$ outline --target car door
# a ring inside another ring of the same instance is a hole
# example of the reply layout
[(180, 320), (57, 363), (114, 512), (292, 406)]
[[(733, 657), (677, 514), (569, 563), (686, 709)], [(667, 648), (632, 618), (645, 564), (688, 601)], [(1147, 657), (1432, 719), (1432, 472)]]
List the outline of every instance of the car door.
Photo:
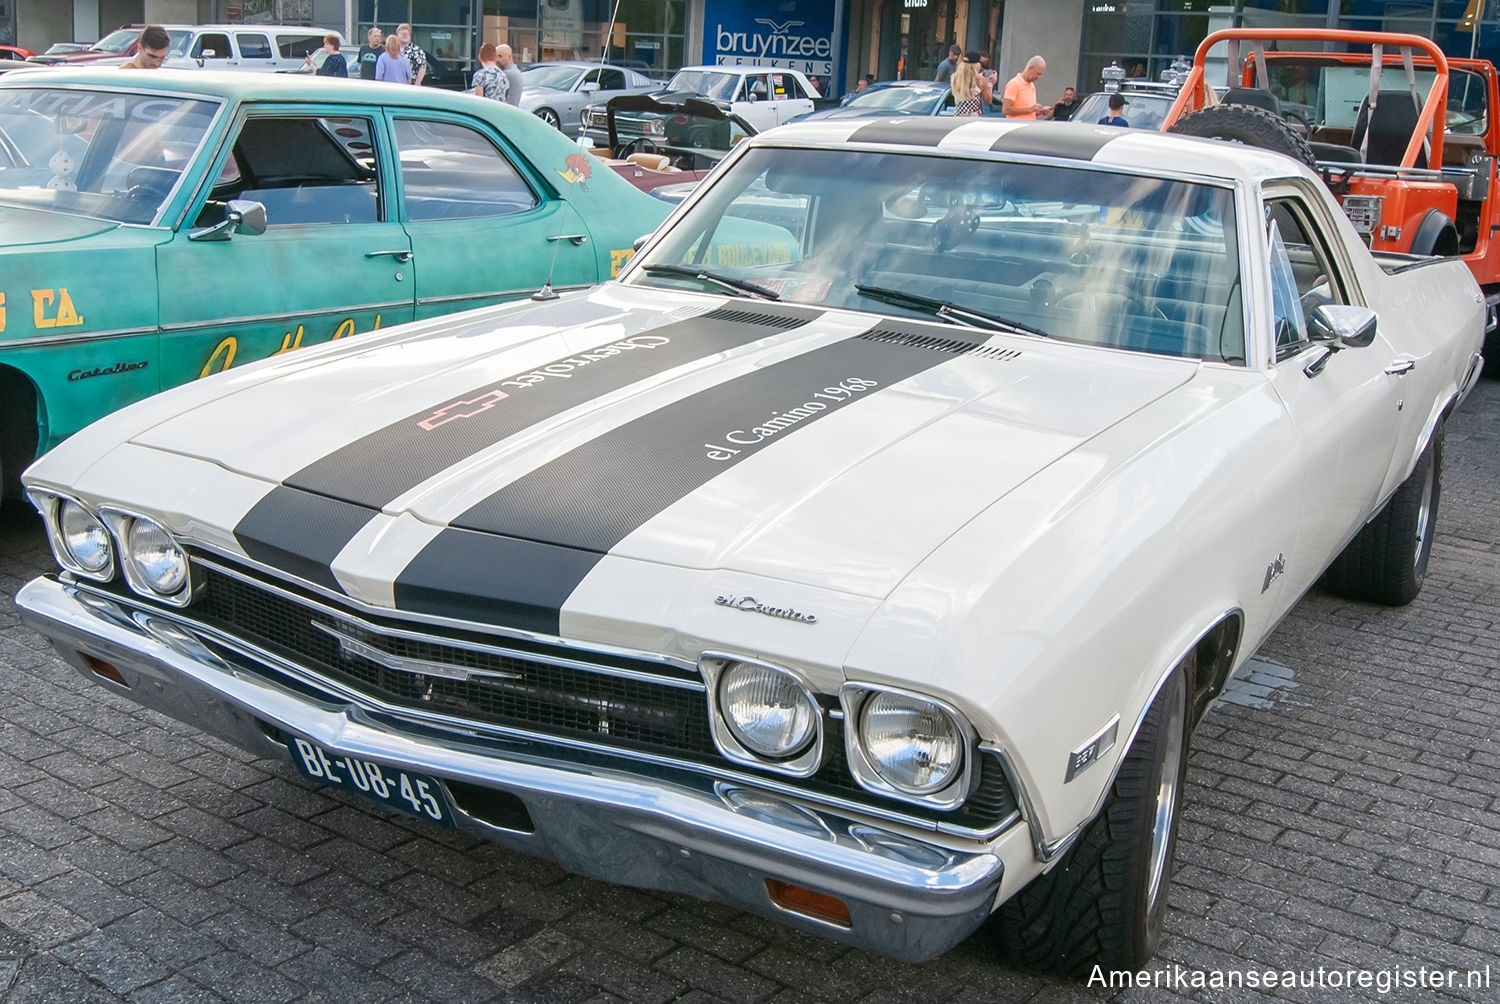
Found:
[(235, 33), (234, 40), (238, 49), (238, 68), (252, 70), (271, 70), (275, 68), (274, 52), (270, 39), (266, 34), (259, 32), (240, 31)]
[(606, 170), (582, 153), (578, 165), (559, 163), (550, 170), (525, 160), (488, 121), (472, 116), (397, 111), (392, 113), (391, 128), (398, 156), (398, 208), (409, 235), (416, 265), (416, 312), (420, 318), (531, 295), (550, 282), (556, 289), (584, 286), (601, 280), (587, 224), (560, 193), (568, 185), (587, 185), (591, 169)]
[(1371, 345), (1331, 353), (1327, 345), (1308, 338), (1307, 316), (1320, 304), (1361, 304), (1351, 270), (1338, 257), (1321, 201), (1296, 187), (1269, 189), (1265, 205), (1275, 356), (1271, 364), (1271, 380), (1295, 426), (1305, 487), (1296, 560), (1288, 565), (1286, 588), (1295, 596), (1310, 585), (1314, 576), (1364, 522), (1383, 494), (1400, 427), (1401, 377), (1392, 345), (1379, 332)]
[[(390, 210), (394, 167), (379, 108), (352, 114), (347, 107), (257, 105), (241, 115), (215, 157), (208, 178), (170, 241), (158, 248), (158, 270), (163, 279), (161, 301), (163, 385), (170, 385), (294, 348), (356, 334), (412, 319), (415, 299), (414, 263), (405, 229)], [(224, 220), (230, 200), (258, 202), (266, 209), (265, 233), (203, 233)]]
[(767, 73), (746, 74), (742, 79), (732, 106), (733, 110), (754, 127), (758, 132), (767, 130), (778, 124), (775, 103), (771, 98), (771, 86)]
[(783, 74), (771, 74), (771, 94), (777, 124), (783, 124), (798, 116), (812, 111), (815, 104), (797, 77), (789, 73)]

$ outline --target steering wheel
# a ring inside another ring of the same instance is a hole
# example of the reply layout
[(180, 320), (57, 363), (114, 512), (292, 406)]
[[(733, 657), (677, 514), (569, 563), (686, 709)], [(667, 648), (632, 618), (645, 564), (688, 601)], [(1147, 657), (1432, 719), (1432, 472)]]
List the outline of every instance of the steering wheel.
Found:
[(641, 137), (632, 140), (621, 148), (620, 159), (626, 159), (634, 153), (657, 153), (661, 152), (654, 141), (647, 138)]

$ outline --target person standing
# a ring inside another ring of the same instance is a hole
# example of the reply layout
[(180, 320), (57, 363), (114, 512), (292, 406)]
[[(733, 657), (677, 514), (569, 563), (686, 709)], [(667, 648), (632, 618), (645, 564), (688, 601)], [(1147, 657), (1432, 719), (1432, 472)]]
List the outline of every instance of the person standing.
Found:
[(1046, 61), (1039, 55), (1035, 55), (1028, 60), (1022, 71), (1009, 80), (1003, 91), (1002, 112), (1007, 118), (1032, 120), (1050, 115), (1050, 109), (1036, 103), (1036, 81), (1042, 77), (1046, 69)]
[(957, 44), (953, 44), (949, 46), (947, 57), (939, 63), (934, 80), (938, 82), (948, 82), (962, 59), (963, 51)]
[(170, 38), (165, 29), (158, 25), (147, 25), (140, 33), (137, 43), (137, 51), (131, 59), (121, 65), (120, 69), (155, 69), (161, 67), (168, 55), (170, 44)]
[(481, 45), (478, 54), (478, 58), (481, 65), (471, 78), (472, 92), (477, 96), (501, 102), (505, 102), (509, 84), (503, 71), (498, 65), (498, 52), (496, 46), (487, 42)]
[[(348, 68), (346, 59), (340, 52), (340, 36), (335, 33), (328, 33), (324, 39), (324, 49), (327, 54), (321, 67), (316, 68), (316, 75), (343, 78), (348, 78)], [(314, 65), (310, 52), (305, 57), (305, 63), (310, 66)]]
[(954, 99), (954, 116), (980, 116), (993, 99), (993, 89), (989, 79), (982, 74), (979, 52), (971, 52), (963, 57), (951, 76), (950, 85)]
[(411, 83), (420, 86), (425, 78), (428, 67), (428, 58), (426, 52), (418, 45), (412, 41), (412, 31), (410, 23), (403, 23), (398, 26), (397, 35), (401, 45), (401, 55), (409, 61), (411, 73)]
[(1075, 87), (1064, 87), (1062, 98), (1053, 106), (1052, 117), (1054, 121), (1070, 121), (1078, 105)]
[(367, 33), (367, 43), (360, 48), (357, 57), (360, 79), (374, 80), (377, 60), (384, 52), (384, 40), (382, 30), (377, 27), (371, 27)]
[(399, 35), (391, 35), (386, 39), (385, 50), (377, 60), (375, 80), (403, 84), (412, 84), (412, 74), (410, 63), (403, 54)]
[(515, 62), (511, 47), (507, 44), (502, 43), (497, 48), (497, 62), (505, 76), (508, 84), (505, 99), (508, 104), (518, 106), (521, 99), (523, 84), (522, 74)]
[(1124, 107), (1129, 103), (1121, 93), (1113, 93), (1108, 99), (1109, 114), (1099, 119), (1098, 124), (1103, 125), (1129, 128), (1129, 124), (1122, 114)]

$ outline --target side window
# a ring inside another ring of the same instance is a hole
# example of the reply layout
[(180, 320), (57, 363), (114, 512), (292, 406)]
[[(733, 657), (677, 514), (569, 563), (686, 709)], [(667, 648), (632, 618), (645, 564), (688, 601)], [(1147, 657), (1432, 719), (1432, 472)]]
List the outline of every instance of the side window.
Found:
[(269, 39), (265, 35), (254, 33), (237, 33), (235, 39), (239, 46), (241, 57), (247, 59), (269, 59), (273, 55)]
[(366, 118), (262, 115), (246, 119), (234, 144), (230, 161), (223, 168), (195, 225), (206, 227), (222, 220), (226, 204), (231, 198), (259, 201), (266, 207), (269, 227), (320, 224), (374, 223), (383, 218), (372, 121)]
[[(323, 47), (323, 39), (321, 35), (303, 34), (279, 34), (276, 38), (277, 48), (281, 57), (285, 59), (301, 59), (306, 55)], [(268, 50), (267, 57), (271, 55)]]
[(746, 76), (743, 83), (744, 97), (748, 99), (752, 96), (757, 100), (767, 100), (770, 96), (765, 77), (762, 75)]
[(623, 71), (611, 68), (606, 68), (599, 71), (599, 82), (601, 90), (623, 90), (626, 85)]
[(1277, 359), (1283, 358), (1300, 350), (1307, 342), (1306, 316), (1318, 306), (1346, 302), (1339, 278), (1313, 226), (1307, 209), (1293, 198), (1269, 200), (1266, 208), (1272, 284)]
[(524, 212), (540, 204), (537, 197), (509, 161), (486, 136), (472, 128), (455, 123), (399, 118), (394, 124), (406, 216), (410, 221), (495, 217)]
[(797, 78), (788, 75), (776, 77), (778, 83), (777, 94), (777, 99), (802, 99), (808, 97)]
[(197, 38), (190, 53), (191, 58), (229, 59), (232, 54), (229, 37), (220, 33), (205, 33)]

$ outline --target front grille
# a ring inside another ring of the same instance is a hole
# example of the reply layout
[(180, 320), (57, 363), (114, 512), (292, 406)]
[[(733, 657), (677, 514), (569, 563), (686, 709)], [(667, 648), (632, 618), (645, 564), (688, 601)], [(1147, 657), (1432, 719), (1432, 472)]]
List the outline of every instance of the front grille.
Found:
[[(543, 643), (436, 628), (350, 611), (347, 619), (329, 611), (331, 601), (302, 602), (291, 587), (278, 585), (288, 596), (259, 586), (199, 561), (205, 583), (190, 612), (203, 623), (254, 644), (386, 705), (584, 741), (603, 749), (634, 750), (719, 768), (729, 766), (717, 751), (710, 732), (708, 702), (699, 673), (670, 664)], [(986, 829), (1014, 814), (1017, 805), (997, 761), (981, 755), (971, 796), (957, 811), (928, 810), (864, 790), (847, 770), (841, 720), (826, 718), (825, 762), (814, 776), (794, 782), (807, 791), (972, 829)]]

